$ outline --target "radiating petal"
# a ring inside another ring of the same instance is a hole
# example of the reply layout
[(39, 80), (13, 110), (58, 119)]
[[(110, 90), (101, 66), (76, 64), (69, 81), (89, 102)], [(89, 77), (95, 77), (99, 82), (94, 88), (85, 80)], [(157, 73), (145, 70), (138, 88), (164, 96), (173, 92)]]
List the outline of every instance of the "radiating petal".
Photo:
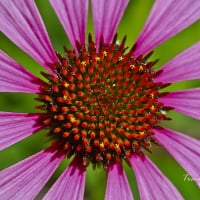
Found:
[(41, 129), (42, 127), (38, 122), (38, 120), (40, 116), (39, 114), (16, 113), (4, 112), (0, 112), (0, 150), (1, 150), (31, 135)]
[(0, 77), (0, 92), (15, 92), (34, 93), (39, 93), (39, 85), (38, 78), (36, 77), (17, 63), (17, 62), (12, 59), (6, 54), (2, 51), (0, 49), (0, 72), (1, 70)]
[(80, 0), (66, 1), (54, 0), (50, 0), (50, 2), (61, 22), (64, 28), (65, 32), (66, 32), (71, 43), (74, 49), (76, 49), (76, 41), (77, 41), (82, 44), (85, 44), (85, 38), (87, 21), (88, 9), (88, 0)]
[(83, 200), (84, 198), (85, 181), (86, 173), (85, 167), (83, 166), (81, 161), (80, 160), (80, 159), (75, 158), (68, 168), (65, 171), (56, 182), (52, 187), (49, 192), (45, 195), (44, 200), (68, 200), (66, 199), (73, 200)]
[(146, 156), (134, 155), (133, 155), (130, 160), (133, 169), (135, 173), (139, 189), (140, 197), (143, 200), (168, 200), (170, 199), (183, 200), (183, 198), (177, 190), (176, 188), (152, 162)]
[(191, 89), (171, 92), (170, 93), (158, 99), (162, 102), (167, 106), (174, 107), (175, 110), (182, 113), (190, 116), (197, 119), (200, 119), (200, 88), (195, 88)]
[(151, 12), (144, 27), (137, 40), (137, 47), (135, 52), (136, 56), (147, 53), (163, 42), (176, 34), (193, 23), (200, 18), (200, 0), (169, 0), (165, 1), (161, 0), (156, 0), (153, 7)]
[(54, 64), (57, 60), (56, 56), (50, 41), (42, 20), (36, 7), (34, 0), (0, 0), (0, 30), (11, 40), (22, 49), (36, 60), (40, 64), (49, 70), (49, 64)]
[(200, 79), (200, 42), (197, 43), (186, 50), (167, 63), (162, 67), (158, 70), (163, 70), (163, 71), (160, 75), (155, 78), (155, 81), (160, 82), (167, 83), (171, 83), (181, 81), (197, 79)]
[(121, 165), (122, 164), (116, 163), (108, 167), (107, 188), (106, 186), (106, 189), (105, 200), (133, 200), (133, 198), (131, 190), (125, 173)]
[(5, 200), (24, 199), (33, 199), (39, 192), (51, 176), (65, 155), (59, 153), (56, 151), (52, 151), (49, 149), (40, 152), (14, 165), (0, 172), (0, 195), (1, 199)]
[(117, 0), (119, 1), (113, 0), (100, 0), (102, 1), (96, 0), (92, 0), (92, 9), (93, 17), (95, 32), (95, 39), (98, 47), (100, 40), (101, 36), (103, 36), (105, 44), (106, 43), (110, 43), (110, 42), (114, 35), (118, 25), (123, 15), (129, 0)]
[(200, 161), (200, 141), (190, 137), (178, 132), (173, 131), (168, 129), (163, 129), (165, 130), (154, 130), (156, 139), (158, 140), (160, 144), (164, 146), (164, 147), (177, 161), (190, 175), (193, 179), (199, 186), (200, 188), (200, 181), (199, 177), (200, 173), (200, 169), (199, 165)]

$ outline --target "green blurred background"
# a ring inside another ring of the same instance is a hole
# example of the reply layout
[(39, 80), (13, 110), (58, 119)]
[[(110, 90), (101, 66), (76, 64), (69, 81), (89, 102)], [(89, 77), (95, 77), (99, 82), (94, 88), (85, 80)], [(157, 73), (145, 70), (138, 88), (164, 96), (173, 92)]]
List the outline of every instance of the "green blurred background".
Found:
[[(200, 195), (200, 191), (194, 182), (184, 181), (184, 176), (186, 173), (177, 163), (177, 162), (170, 157), (162, 147), (153, 147), (153, 155), (148, 154), (151, 158), (161, 170), (175, 185), (185, 198), (187, 200), (197, 200)], [(127, 42), (128, 46), (132, 46), (143, 26), (150, 10), (153, 4), (153, 0), (131, 0), (129, 5), (117, 31), (120, 39), (126, 34), (128, 38)], [(155, 51), (155, 52), (151, 60), (159, 58), (160, 60), (156, 67), (160, 66), (176, 55), (196, 42), (200, 40), (200, 22), (197, 22), (171, 39), (159, 46)], [(40, 131), (40, 132), (8, 148), (0, 153), (0, 168), (2, 169), (11, 165), (39, 151), (47, 146), (47, 141), (44, 135), (45, 131)], [(35, 0), (43, 18), (50, 36), (52, 42), (56, 50), (63, 54), (63, 45), (70, 47), (69, 42), (55, 14), (47, 0)], [(0, 104), (0, 110), (4, 111), (23, 112), (37, 112), (34, 108), (37, 103), (32, 99), (36, 96), (27, 94), (15, 94), (1, 93)], [(104, 172), (101, 168), (94, 171), (89, 167), (87, 174), (85, 200), (100, 200), (104, 199), (106, 183), (106, 177)], [(43, 70), (39, 65), (7, 39), (3, 34), (0, 34), (0, 47), (12, 57), (36, 75), (40, 76), (39, 72)], [(165, 123), (165, 125), (176, 130), (200, 139), (199, 131), (200, 129), (200, 125), (199, 121), (183, 115), (173, 112), (168, 113), (175, 120)], [(45, 188), (41, 192), (36, 199), (41, 199), (43, 195), (67, 166), (69, 161), (64, 160)], [(135, 178), (131, 168), (125, 166), (128, 178), (136, 200), (139, 199)], [(174, 84), (170, 89), (171, 90), (182, 89), (200, 86), (200, 80)], [(89, 15), (88, 28), (88, 32), (93, 32), (92, 23), (92, 16), (90, 11)]]

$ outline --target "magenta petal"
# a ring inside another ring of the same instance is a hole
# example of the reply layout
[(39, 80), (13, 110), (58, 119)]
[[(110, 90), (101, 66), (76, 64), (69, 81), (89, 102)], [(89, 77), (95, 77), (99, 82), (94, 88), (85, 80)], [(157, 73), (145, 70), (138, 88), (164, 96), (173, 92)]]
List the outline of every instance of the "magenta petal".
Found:
[(160, 75), (155, 78), (155, 81), (160, 82), (166, 83), (170, 83), (175, 82), (188, 80), (199, 79), (200, 77), (200, 61), (199, 57), (200, 53), (200, 42), (197, 43), (180, 54), (173, 59), (171, 60), (158, 70), (163, 70), (163, 71)]
[(83, 166), (81, 161), (80, 160), (80, 159), (75, 158), (68, 168), (65, 171), (56, 182), (52, 187), (49, 192), (45, 195), (44, 200), (63, 200), (67, 199), (72, 200), (83, 200), (84, 198), (85, 181), (86, 173), (85, 167)]
[(1, 150), (31, 135), (36, 132), (42, 128), (37, 122), (40, 116), (39, 114), (16, 113), (3, 112), (0, 112), (0, 150)]
[(106, 186), (106, 189), (105, 200), (133, 200), (133, 198), (131, 190), (125, 173), (121, 165), (122, 164), (116, 163), (108, 167), (107, 188)]
[(98, 48), (101, 36), (103, 36), (105, 44), (106, 43), (110, 43), (110, 42), (114, 35), (118, 25), (123, 15), (129, 0), (100, 0), (102, 1), (96, 0), (92, 0), (92, 9), (95, 32), (95, 37), (97, 45)]
[(170, 199), (183, 200), (183, 198), (177, 190), (176, 188), (152, 162), (146, 156), (134, 155), (133, 155), (130, 160), (133, 169), (135, 173), (139, 189), (140, 197), (143, 200), (168, 200)]
[(0, 49), (0, 71), (1, 69), (0, 78), (0, 92), (15, 92), (34, 93), (39, 93), (40, 90), (39, 89), (38, 78), (37, 78), (27, 70), (25, 69), (12, 59), (6, 54), (2, 51)]
[(59, 153), (48, 149), (40, 152), (14, 165), (4, 170), (0, 174), (0, 195), (1, 199), (5, 200), (18, 199), (33, 199), (39, 192), (51, 176), (65, 155)]
[(200, 0), (169, 0), (165, 1), (161, 0), (156, 0), (153, 7), (151, 12), (144, 27), (137, 40), (137, 48), (135, 52), (136, 56), (147, 53), (163, 42), (179, 32), (193, 23), (200, 18)]
[(86, 29), (88, 10), (88, 0), (80, 0), (66, 1), (54, 0), (50, 0), (50, 2), (61, 22), (63, 26), (74, 49), (76, 49), (76, 41), (77, 41), (82, 44), (85, 44), (85, 39)]
[(33, 0), (0, 0), (0, 29), (6, 36), (27, 53), (31, 56), (39, 63), (46, 68), (49, 69), (49, 64), (53, 64), (53, 63), (57, 62), (57, 59), (42, 20), (40, 16), (36, 6)]
[(154, 131), (156, 139), (158, 140), (160, 144), (164, 146), (164, 147), (177, 161), (191, 176), (196, 183), (200, 186), (199, 173), (200, 175), (200, 169), (199, 165), (200, 161), (200, 141), (180, 133), (167, 129), (161, 130), (157, 130), (155, 129)]
[(159, 100), (165, 104), (167, 106), (174, 107), (175, 110), (184, 114), (192, 117), (198, 119), (200, 119), (200, 88), (195, 88), (186, 90), (171, 92), (164, 96), (159, 98)]

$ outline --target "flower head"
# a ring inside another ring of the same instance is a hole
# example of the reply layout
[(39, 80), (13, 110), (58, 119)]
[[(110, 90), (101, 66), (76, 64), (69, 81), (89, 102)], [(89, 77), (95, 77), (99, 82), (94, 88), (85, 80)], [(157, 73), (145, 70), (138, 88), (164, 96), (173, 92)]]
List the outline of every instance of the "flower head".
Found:
[(2, 171), (0, 175), (0, 196), (4, 199), (33, 199), (46, 183), (64, 158), (74, 158), (71, 163), (43, 199), (83, 199), (87, 166), (100, 167), (107, 172), (107, 183), (105, 199), (123, 199), (132, 200), (133, 196), (123, 167), (126, 162), (133, 169), (136, 176), (141, 199), (183, 199), (181, 195), (173, 185), (159, 170), (146, 155), (146, 152), (152, 152), (151, 145), (162, 145), (199, 184), (197, 177), (200, 173), (198, 165), (200, 158), (200, 144), (198, 140), (166, 128), (162, 125), (161, 121), (172, 119), (167, 116), (168, 111), (174, 110), (200, 120), (199, 109), (199, 88), (169, 92), (166, 88), (173, 83), (188, 80), (199, 79), (200, 75), (199, 65), (200, 61), (200, 42), (195, 44), (157, 70), (153, 67), (159, 60), (150, 61), (153, 49), (200, 18), (200, 4), (198, 0), (183, 0), (177, 1), (169, 0), (163, 4), (161, 0), (155, 2), (147, 21), (135, 44), (130, 49), (126, 45), (126, 35), (120, 43), (115, 32), (129, 0), (116, 1), (91, 1), (94, 24), (94, 41), (90, 33), (87, 42), (85, 38), (89, 0), (83, 0), (67, 1), (49, 0), (66, 32), (73, 48), (64, 47), (64, 55), (54, 51), (37, 7), (33, 0), (9, 0), (0, 2), (0, 30), (11, 40), (47, 70), (41, 73), (41, 77), (37, 77), (24, 68), (2, 51), (0, 51), (0, 92), (16, 92), (38, 94), (35, 100), (41, 102), (36, 113), (24, 113), (0, 112), (1, 123), (0, 136), (0, 149), (3, 149), (43, 129), (47, 130), (46, 136), (51, 141), (48, 148)]

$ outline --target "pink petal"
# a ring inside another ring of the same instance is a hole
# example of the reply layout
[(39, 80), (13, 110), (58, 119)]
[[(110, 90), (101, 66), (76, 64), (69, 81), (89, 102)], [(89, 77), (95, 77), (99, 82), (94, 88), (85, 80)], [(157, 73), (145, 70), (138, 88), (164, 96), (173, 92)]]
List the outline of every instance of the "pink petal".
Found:
[(107, 185), (106, 189), (105, 200), (133, 200), (133, 198), (131, 190), (125, 173), (120, 163), (115, 163), (108, 167), (108, 172)]
[(143, 200), (168, 200), (170, 199), (183, 200), (183, 198), (177, 190), (176, 188), (152, 162), (146, 156), (134, 155), (133, 155), (130, 160), (133, 169), (135, 173), (139, 189), (140, 197)]
[(181, 133), (177, 132), (168, 129), (160, 130), (156, 130), (155, 128), (154, 133), (155, 133), (155, 137), (159, 142), (177, 161), (191, 176), (196, 183), (200, 186), (199, 173), (200, 175), (200, 169), (199, 165), (200, 161), (200, 141), (185, 135)]
[(0, 150), (1, 150), (12, 145), (13, 144), (29, 136), (41, 129), (42, 127), (43, 126), (39, 125), (38, 120), (40, 116), (39, 114), (16, 113), (3, 112), (0, 112)]
[(184, 114), (188, 115), (197, 119), (200, 119), (200, 88), (193, 88), (195, 89), (191, 89), (179, 91), (171, 92), (165, 96), (164, 96), (158, 99), (162, 102), (167, 106), (174, 107), (175, 110)]
[(83, 166), (81, 161), (80, 160), (80, 159), (75, 158), (73, 161), (65, 171), (56, 182), (47, 194), (45, 195), (44, 200), (60, 200), (64, 199), (75, 200), (83, 200), (84, 198), (85, 181), (86, 173), (85, 167)]
[(169, 0), (165, 1), (161, 0), (156, 0), (153, 7), (151, 12), (144, 27), (137, 40), (137, 48), (135, 52), (136, 56), (147, 53), (152, 50), (156, 47), (163, 42), (176, 34), (181, 31), (200, 18), (200, 0)]
[(4, 170), (0, 173), (0, 195), (1, 199), (5, 200), (18, 199), (33, 199), (39, 192), (51, 176), (61, 161), (64, 157), (64, 155), (60, 154), (56, 151), (51, 151), (50, 149), (46, 149), (8, 168)]
[(54, 0), (50, 0), (50, 2), (62, 24), (74, 49), (76, 49), (76, 41), (77, 41), (82, 44), (85, 44), (86, 24), (87, 24), (88, 4), (88, 0), (84, 0), (66, 1)]
[(2, 51), (0, 49), (0, 72), (1, 70), (0, 77), (0, 92), (16, 92), (35, 93), (39, 93), (39, 87), (38, 78), (37, 78), (27, 70), (25, 69), (12, 59), (6, 54)]
[(97, 45), (97, 49), (99, 44), (101, 36), (103, 36), (105, 44), (106, 43), (110, 43), (110, 42), (114, 35), (116, 31), (118, 25), (123, 15), (129, 0), (117, 0), (119, 1), (113, 0), (100, 0), (102, 1), (96, 0), (92, 0), (92, 9), (95, 32), (95, 37)]
[(49, 64), (52, 64), (58, 61), (54, 51), (45, 28), (45, 27), (34, 2), (34, 0), (0, 0), (0, 29), (6, 36), (27, 53), (31, 56), (39, 63), (46, 68), (49, 69)]
[(199, 42), (194, 45), (183, 52), (167, 63), (162, 67), (158, 70), (163, 70), (163, 71), (160, 75), (156, 77), (155, 81), (160, 82), (166, 83), (170, 83), (175, 82), (188, 80), (199, 79), (200, 77), (200, 61), (199, 57), (200, 53), (200, 42)]

